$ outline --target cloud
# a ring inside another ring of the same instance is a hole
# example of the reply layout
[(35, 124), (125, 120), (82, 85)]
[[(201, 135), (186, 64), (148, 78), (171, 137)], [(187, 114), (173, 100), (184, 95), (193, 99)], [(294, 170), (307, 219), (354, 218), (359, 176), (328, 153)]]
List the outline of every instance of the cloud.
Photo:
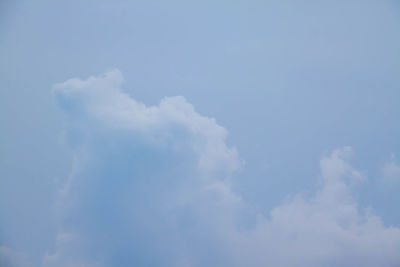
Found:
[(101, 75), (91, 77), (86, 80), (72, 79), (54, 86), (54, 92), (58, 102), (68, 116), (67, 142), (74, 150), (74, 166), (57, 203), (57, 207), (60, 223), (55, 250), (48, 252), (43, 259), (45, 266), (198, 266), (395, 266), (400, 263), (400, 229), (385, 226), (382, 221), (369, 210), (360, 210), (352, 194), (352, 187), (363, 180), (363, 176), (349, 164), (353, 150), (349, 147), (338, 149), (321, 159), (320, 187), (310, 199), (300, 195), (292, 196), (268, 213), (257, 214), (256, 225), (239, 225), (246, 213), (246, 201), (233, 191), (231, 185), (231, 174), (244, 166), (236, 150), (226, 145), (227, 131), (216, 123), (215, 119), (202, 116), (182, 96), (165, 98), (156, 106), (147, 106), (135, 100), (120, 89), (124, 78), (117, 69)]
[(400, 165), (397, 164), (395, 160), (396, 160), (394, 154), (393, 154), (390, 161), (386, 162), (383, 166), (382, 171), (384, 180), (391, 183), (399, 183), (400, 181)]
[[(58, 101), (68, 116), (69, 128), (66, 136), (75, 153), (74, 168), (62, 192), (62, 198), (58, 204), (62, 219), (62, 235), (75, 236), (71, 241), (64, 242), (54, 254), (49, 254), (47, 259), (53, 261), (64, 257), (62, 251), (66, 249), (71, 254), (71, 248), (78, 247), (69, 243), (87, 243), (87, 247), (92, 253), (89, 258), (96, 262), (105, 262), (109, 265), (118, 265), (120, 261), (142, 265), (152, 264), (165, 265), (167, 261), (174, 265), (186, 258), (198, 257), (190, 254), (204, 254), (203, 259), (211, 248), (200, 247), (194, 251), (185, 251), (191, 238), (207, 244), (206, 239), (213, 239), (213, 234), (204, 228), (217, 224), (224, 225), (229, 213), (234, 213), (239, 197), (232, 193), (229, 186), (229, 179), (233, 171), (238, 170), (243, 165), (235, 149), (228, 147), (225, 143), (227, 132), (212, 119), (199, 115), (183, 97), (164, 98), (158, 106), (148, 107), (136, 101), (120, 90), (119, 86), (123, 79), (119, 71), (115, 70), (101, 76), (91, 77), (87, 80), (72, 79), (54, 86), (54, 92)], [(188, 235), (182, 235), (182, 229), (186, 229)], [(115, 254), (108, 251), (116, 250)], [(75, 259), (82, 257), (75, 255)]]
[(262, 265), (287, 266), (397, 266), (400, 261), (400, 257), (397, 252), (400, 248), (400, 228), (385, 227), (380, 219), (367, 210), (361, 212), (351, 193), (351, 184), (360, 180), (361, 174), (349, 165), (348, 160), (352, 151), (350, 147), (345, 147), (333, 151), (331, 155), (322, 158), (320, 162), (321, 172), (321, 188), (309, 200), (300, 195), (295, 196), (271, 211), (270, 218), (260, 217), (257, 227), (251, 234), (250, 243), (254, 239), (259, 241), (252, 245), (263, 249), (269, 252), (259, 255), (268, 255), (259, 257), (258, 262), (254, 262), (255, 265)]
[(5, 267), (27, 267), (31, 266), (28, 261), (26, 255), (18, 251), (16, 251), (6, 246), (2, 245), (0, 247), (0, 266)]

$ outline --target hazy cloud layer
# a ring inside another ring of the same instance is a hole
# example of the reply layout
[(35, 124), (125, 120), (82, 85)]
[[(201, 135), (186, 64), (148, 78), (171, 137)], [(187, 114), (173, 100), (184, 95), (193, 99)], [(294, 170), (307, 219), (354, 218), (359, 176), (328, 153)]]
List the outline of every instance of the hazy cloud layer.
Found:
[(22, 252), (16, 251), (6, 246), (2, 245), (1, 247), (0, 245), (0, 266), (5, 267), (31, 267), (32, 265), (29, 261), (27, 256), (23, 253)]

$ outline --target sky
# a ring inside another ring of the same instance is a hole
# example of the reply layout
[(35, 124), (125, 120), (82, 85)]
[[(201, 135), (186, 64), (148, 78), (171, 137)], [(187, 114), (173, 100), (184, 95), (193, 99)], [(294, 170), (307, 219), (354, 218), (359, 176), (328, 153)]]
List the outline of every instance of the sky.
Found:
[(400, 122), (400, 5), (398, 1), (170, 1), (84, 0), (56, 1), (0, 0), (0, 266), (43, 267), (102, 266), (398, 266), (400, 262)]

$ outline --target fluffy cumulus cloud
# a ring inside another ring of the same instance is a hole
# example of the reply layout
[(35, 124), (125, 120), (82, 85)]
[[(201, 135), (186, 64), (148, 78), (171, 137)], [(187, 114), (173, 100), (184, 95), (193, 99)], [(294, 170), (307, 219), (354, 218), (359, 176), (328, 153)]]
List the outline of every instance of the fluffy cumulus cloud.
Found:
[(122, 75), (117, 69), (102, 75), (85, 79), (71, 79), (54, 86), (54, 93), (67, 118), (68, 125), (65, 138), (74, 151), (74, 165), (56, 204), (59, 227), (55, 248), (47, 252), (43, 260), (43, 266), (398, 266), (400, 262), (400, 229), (383, 225), (382, 221), (370, 211), (359, 209), (350, 189), (365, 178), (348, 163), (353, 150), (349, 147), (338, 149), (321, 159), (320, 187), (311, 198), (298, 195), (289, 198), (271, 211), (256, 215), (255, 223), (243, 226), (247, 203), (231, 189), (231, 174), (244, 166), (235, 149), (228, 146), (225, 141), (228, 132), (213, 119), (199, 115), (190, 103), (180, 96), (165, 98), (156, 106), (147, 106), (137, 101), (121, 90)]
[[(310, 199), (306, 199), (300, 195), (294, 197), (272, 210), (269, 218), (260, 217), (257, 228), (249, 234), (245, 232), (245, 237), (249, 239), (249, 246), (256, 247), (260, 250), (258, 255), (254, 257), (258, 260), (253, 264), (263, 266), (272, 264), (274, 266), (397, 266), (400, 261), (400, 256), (398, 252), (400, 248), (400, 229), (391, 227), (385, 227), (380, 219), (369, 211), (360, 212), (350, 190), (352, 186), (362, 179), (362, 175), (348, 164), (348, 159), (352, 152), (350, 147), (334, 150), (331, 155), (321, 159), (320, 163), (321, 171), (321, 187)], [(264, 257), (260, 256), (264, 250)]]

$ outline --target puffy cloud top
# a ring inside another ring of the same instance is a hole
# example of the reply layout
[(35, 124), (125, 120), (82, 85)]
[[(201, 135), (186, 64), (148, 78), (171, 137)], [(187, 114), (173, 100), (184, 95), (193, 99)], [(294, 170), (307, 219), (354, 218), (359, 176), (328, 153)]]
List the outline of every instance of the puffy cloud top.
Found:
[[(226, 147), (225, 140), (228, 132), (216, 123), (215, 119), (202, 116), (197, 113), (192, 105), (185, 100), (183, 96), (168, 97), (161, 100), (159, 106), (148, 107), (142, 103), (136, 101), (119, 88), (123, 80), (122, 74), (116, 69), (100, 76), (91, 77), (84, 81), (75, 78), (54, 86), (56, 96), (60, 104), (67, 112), (73, 122), (93, 134), (97, 134), (99, 130), (111, 131), (124, 131), (134, 133), (140, 138), (158, 145), (176, 144), (185, 141), (188, 148), (199, 155), (199, 168), (209, 171), (220, 170), (231, 172), (238, 169), (241, 164), (235, 149)], [(87, 126), (95, 127), (95, 131)], [(186, 139), (190, 136), (190, 140)]]

